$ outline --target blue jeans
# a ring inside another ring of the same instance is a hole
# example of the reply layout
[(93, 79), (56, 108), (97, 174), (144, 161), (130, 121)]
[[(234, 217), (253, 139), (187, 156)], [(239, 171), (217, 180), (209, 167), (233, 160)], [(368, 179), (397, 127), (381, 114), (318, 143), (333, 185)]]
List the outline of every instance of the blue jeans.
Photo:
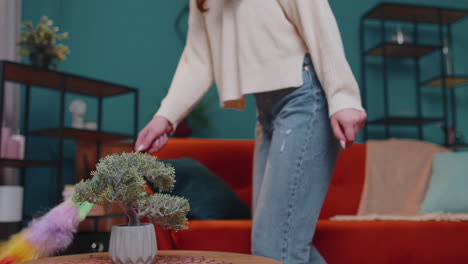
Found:
[(315, 74), (310, 57), (307, 55), (304, 60), (303, 75), (304, 84), (300, 87), (255, 94), (258, 118), (254, 162), (254, 179), (252, 247), (252, 254), (275, 259), (286, 264), (312, 264), (326, 263), (315, 247), (311, 244), (319, 214), (327, 192), (337, 157), (340, 149), (338, 141), (334, 138), (330, 124), (327, 102), (322, 88)]

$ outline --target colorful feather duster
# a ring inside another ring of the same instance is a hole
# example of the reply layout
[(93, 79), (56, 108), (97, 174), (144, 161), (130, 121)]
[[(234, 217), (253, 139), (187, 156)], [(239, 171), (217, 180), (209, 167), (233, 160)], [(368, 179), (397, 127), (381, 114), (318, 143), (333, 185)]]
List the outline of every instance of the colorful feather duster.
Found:
[(12, 236), (8, 241), (0, 245), (0, 264), (9, 264), (37, 259), (39, 258), (51, 256), (67, 248), (72, 242), (74, 233), (76, 232), (79, 222), (85, 218), (94, 205), (87, 202), (77, 205), (68, 199), (54, 208), (45, 215), (32, 221), (29, 226), (17, 234)]

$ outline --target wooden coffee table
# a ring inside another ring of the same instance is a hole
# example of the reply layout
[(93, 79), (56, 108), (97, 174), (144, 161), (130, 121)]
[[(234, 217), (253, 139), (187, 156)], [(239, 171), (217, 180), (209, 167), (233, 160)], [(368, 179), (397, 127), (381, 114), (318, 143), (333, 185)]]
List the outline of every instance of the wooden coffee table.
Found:
[[(227, 263), (238, 264), (281, 264), (280, 262), (267, 258), (243, 254), (222, 252), (204, 251), (159, 250), (158, 252), (158, 256), (170, 256), (176, 257), (187, 256), (198, 257), (202, 256), (206, 259), (213, 259), (217, 261), (223, 261)], [(94, 254), (85, 254), (64, 256), (47, 258), (22, 263), (26, 264), (85, 264), (112, 263), (109, 258), (107, 253), (96, 253)]]

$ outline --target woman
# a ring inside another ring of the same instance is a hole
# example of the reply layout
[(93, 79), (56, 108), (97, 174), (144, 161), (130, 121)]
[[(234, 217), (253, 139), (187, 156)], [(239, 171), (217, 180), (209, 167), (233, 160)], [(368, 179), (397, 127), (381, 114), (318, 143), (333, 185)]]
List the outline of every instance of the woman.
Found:
[(319, 213), (325, 197), (339, 150), (339, 141), (345, 147), (351, 145), (367, 118), (362, 106), (357, 84), (344, 55), (340, 34), (327, 0), (191, 0), (187, 42), (169, 91), (156, 115), (140, 133), (135, 147), (137, 151), (157, 152), (167, 143), (167, 133), (172, 133), (178, 124), (204, 95), (215, 80), (222, 107), (242, 109), (244, 94), (255, 94), (258, 120), (254, 164), (254, 178), (252, 248), (253, 254), (273, 258), (287, 264), (304, 263), (326, 263), (311, 243)]

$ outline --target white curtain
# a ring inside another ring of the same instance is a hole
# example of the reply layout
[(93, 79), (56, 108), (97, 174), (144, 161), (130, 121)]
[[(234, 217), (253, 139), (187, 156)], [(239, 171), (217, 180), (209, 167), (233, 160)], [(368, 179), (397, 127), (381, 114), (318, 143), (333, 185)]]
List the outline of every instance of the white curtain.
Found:
[[(21, 0), (0, 0), (0, 60), (18, 61), (19, 59), (16, 44), (19, 40), (19, 36), (21, 19)], [(4, 109), (3, 124), (0, 124), (0, 129), (2, 125), (11, 128), (14, 133), (19, 132), (19, 114), (20, 92), (18, 84), (7, 83), (5, 86), (4, 97)], [(18, 170), (10, 168), (0, 168), (0, 185), (13, 185), (18, 183)]]
[[(16, 44), (18, 42), (20, 29), (21, 17), (21, 0), (0, 0), (0, 59), (3, 60), (18, 61), (19, 59)], [(4, 102), (4, 124), (12, 129), (12, 131), (17, 131), (19, 128), (19, 90), (17, 85), (8, 83), (5, 87)]]

